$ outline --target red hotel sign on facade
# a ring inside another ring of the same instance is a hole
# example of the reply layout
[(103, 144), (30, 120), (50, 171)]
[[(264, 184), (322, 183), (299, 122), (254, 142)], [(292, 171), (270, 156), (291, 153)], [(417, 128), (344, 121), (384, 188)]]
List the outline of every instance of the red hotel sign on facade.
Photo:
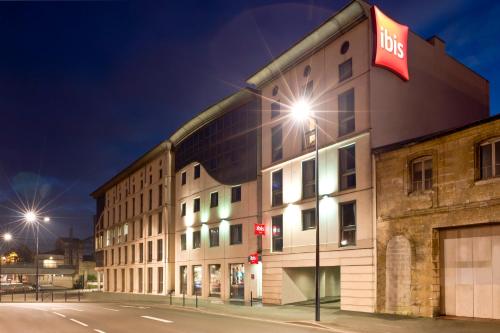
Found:
[(396, 22), (384, 14), (374, 5), (371, 10), (372, 12), (372, 17), (374, 33), (374, 65), (385, 68), (400, 76), (403, 80), (407, 81), (409, 80), (409, 76), (407, 60), (408, 56), (408, 26), (402, 25)]
[(258, 264), (259, 262), (259, 257), (258, 253), (252, 253), (254, 254), (250, 254), (248, 258), (250, 264)]
[(254, 224), (254, 234), (257, 235), (265, 235), (265, 225), (263, 224)]

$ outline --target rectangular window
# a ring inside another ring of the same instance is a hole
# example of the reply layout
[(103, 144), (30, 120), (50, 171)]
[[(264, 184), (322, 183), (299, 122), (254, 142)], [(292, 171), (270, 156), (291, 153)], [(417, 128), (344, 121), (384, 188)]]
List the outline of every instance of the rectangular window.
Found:
[(496, 141), (485, 143), (479, 146), (479, 153), (480, 175), (480, 179), (488, 179), (496, 177), (500, 177), (500, 140)]
[(343, 81), (351, 77), (352, 77), (352, 59), (348, 59), (348, 60), (344, 62), (339, 65), (339, 82)]
[(158, 267), (158, 286), (157, 293), (163, 293), (163, 267)]
[(148, 236), (152, 236), (152, 228), (153, 224), (152, 219), (152, 215), (149, 215), (148, 218)]
[(143, 270), (142, 268), (138, 268), (138, 292), (141, 293), (143, 292)]
[(306, 99), (310, 99), (313, 95), (313, 89), (314, 83), (312, 79), (311, 81), (307, 82), (307, 83), (304, 88), (304, 98)]
[(135, 269), (131, 268), (129, 270), (129, 292), (134, 292), (134, 270)]
[(112, 270), (114, 271), (114, 290), (116, 293), (117, 289), (117, 269)]
[(199, 231), (194, 231), (192, 235), (193, 235), (193, 243), (192, 245), (193, 249), (197, 249), (201, 247), (201, 232)]
[(163, 203), (163, 187), (164, 186), (160, 185), (158, 187), (158, 207), (161, 207)]
[(238, 224), (236, 225), (231, 225), (230, 228), (230, 245), (233, 245), (242, 244), (242, 224)]
[(272, 219), (272, 252), (282, 252), (283, 250), (283, 215), (279, 215), (277, 216), (273, 216)]
[(141, 218), (140, 221), (139, 225), (140, 231), (139, 229), (140, 238), (143, 238), (143, 218)]
[(153, 243), (152, 241), (148, 241), (147, 244), (148, 257), (147, 258), (148, 262), (152, 262), (153, 256)]
[(198, 164), (194, 166), (194, 179), (198, 179), (199, 178), (201, 173), (201, 169), (200, 164)]
[(162, 239), (158, 239), (157, 242), (157, 261), (162, 261), (163, 259), (163, 241)]
[(153, 269), (154, 268), (150, 267), (148, 269), (148, 280), (147, 293), (152, 293), (153, 281)]
[(186, 171), (185, 171), (181, 173), (181, 185), (185, 185), (187, 180), (187, 176)]
[(181, 250), (183, 251), (187, 249), (187, 247), (186, 234), (182, 234), (180, 235), (181, 241)]
[(181, 203), (181, 217), (187, 216), (186, 215), (186, 203), (184, 202), (185, 203)]
[(114, 265), (114, 249), (111, 249), (111, 265)]
[(200, 265), (194, 265), (196, 266), (192, 266), (193, 272), (193, 295), (197, 295), (200, 296), (202, 292), (202, 266)]
[(235, 186), (231, 188), (231, 201), (232, 203), (241, 201), (241, 186)]
[(302, 213), (302, 230), (316, 229), (316, 210), (314, 209), (309, 209), (307, 210), (303, 210)]
[(180, 283), (180, 290), (181, 294), (185, 294), (187, 291), (187, 287), (188, 283), (187, 282), (187, 266), (181, 266), (179, 267)]
[(128, 217), (128, 201), (126, 201), (125, 204), (125, 218), (127, 221)]
[(276, 126), (271, 129), (272, 149), (271, 151), (272, 155), (272, 162), (278, 161), (278, 160), (282, 159), (283, 156), (282, 151), (282, 126), (281, 124)]
[(140, 213), (143, 213), (143, 208), (144, 202), (143, 202), (144, 200), (143, 195), (141, 192), (140, 197)]
[(356, 187), (356, 174), (355, 151), (355, 144), (347, 147), (339, 149), (339, 176), (340, 190), (344, 190), (354, 188)]
[(278, 206), (283, 204), (283, 170), (279, 170), (272, 173), (272, 206)]
[(139, 246), (139, 263), (143, 263), (144, 259), (144, 248), (143, 243), (140, 243)]
[(136, 214), (134, 213), (136, 213), (135, 210), (136, 203), (135, 198), (132, 198), (132, 215), (134, 218)]
[(271, 118), (272, 118), (276, 117), (280, 115), (280, 103), (278, 102), (275, 102), (271, 103)]
[(210, 195), (210, 206), (211, 208), (219, 206), (218, 205), (218, 192), (212, 192)]
[(304, 199), (314, 197), (315, 193), (315, 159), (310, 159), (302, 162), (302, 198)]
[(124, 264), (128, 264), (128, 248), (126, 245), (124, 248)]
[(149, 204), (149, 210), (152, 210), (152, 199), (153, 195), (152, 193), (152, 189), (150, 189), (149, 192), (149, 198), (148, 196), (149, 202), (148, 200)]
[(356, 202), (350, 202), (348, 203), (342, 203), (339, 205), (340, 223), (340, 246), (356, 245)]
[(411, 165), (411, 191), (416, 192), (426, 190), (430, 190), (432, 187), (432, 157), (423, 157), (425, 158), (420, 158), (413, 161)]
[(193, 212), (199, 212), (200, 210), (200, 198), (195, 198), (193, 204)]
[(210, 265), (209, 266), (209, 296), (214, 297), (220, 297), (221, 295), (221, 274), (220, 265), (218, 264), (212, 264)]
[(121, 261), (121, 247), (118, 247), (118, 264), (119, 266), (122, 262)]
[(124, 292), (125, 292), (125, 269), (121, 269), (121, 291)]
[(158, 220), (157, 233), (160, 234), (162, 233), (163, 225), (163, 216), (162, 212), (159, 212), (158, 215)]
[(209, 239), (210, 247), (218, 247), (219, 245), (219, 227), (209, 228)]
[(131, 247), (131, 263), (134, 264), (135, 262), (135, 244), (132, 244)]
[(339, 127), (339, 136), (341, 136), (354, 132), (355, 128), (355, 123), (354, 100), (354, 88), (339, 95), (338, 100), (338, 105)]

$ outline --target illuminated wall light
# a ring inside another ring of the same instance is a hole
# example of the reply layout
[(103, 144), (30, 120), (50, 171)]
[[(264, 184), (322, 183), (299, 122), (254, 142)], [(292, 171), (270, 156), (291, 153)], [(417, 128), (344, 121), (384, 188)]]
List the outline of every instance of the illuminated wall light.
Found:
[(337, 191), (338, 182), (337, 169), (338, 162), (337, 159), (337, 149), (333, 148), (329, 148), (323, 151), (320, 151), (319, 164), (319, 194), (322, 195), (332, 193)]
[(207, 224), (203, 224), (201, 228), (203, 234), (204, 233), (208, 231), (208, 226)]
[(220, 219), (224, 220), (229, 218), (230, 216), (231, 211), (230, 204), (229, 204), (226, 202), (219, 202), (218, 214)]
[(229, 229), (229, 221), (225, 220), (221, 220), (219, 228), (220, 228), (220, 232), (227, 232)]
[(283, 213), (283, 215), (284, 223), (288, 226), (295, 226), (300, 224), (301, 222), (301, 210), (299, 206), (297, 205), (289, 204), (285, 209)]
[(209, 221), (210, 215), (210, 209), (203, 209), (200, 214), (200, 219), (201, 223), (207, 223)]
[(301, 200), (302, 192), (302, 183), (301, 181), (302, 177), (301, 175), (302, 171), (301, 166), (301, 162), (297, 163), (293, 163), (289, 165), (288, 172), (284, 171), (283, 188), (283, 202), (286, 204), (291, 204)]
[(188, 213), (184, 218), (184, 222), (186, 227), (190, 227), (194, 225), (194, 214), (192, 213)]

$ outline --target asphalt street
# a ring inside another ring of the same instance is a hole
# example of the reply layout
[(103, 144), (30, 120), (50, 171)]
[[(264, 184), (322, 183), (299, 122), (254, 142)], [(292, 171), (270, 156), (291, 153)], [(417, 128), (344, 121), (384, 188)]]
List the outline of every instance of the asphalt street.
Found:
[(0, 332), (19, 333), (77, 333), (81, 332), (116, 333), (194, 332), (213, 333), (235, 332), (242, 333), (262, 333), (267, 332), (278, 333), (319, 332), (324, 331), (318, 328), (269, 321), (249, 319), (202, 313), (196, 311), (171, 308), (167, 309), (153, 306), (136, 305), (127, 303), (27, 303), (5, 303), (0, 305)]

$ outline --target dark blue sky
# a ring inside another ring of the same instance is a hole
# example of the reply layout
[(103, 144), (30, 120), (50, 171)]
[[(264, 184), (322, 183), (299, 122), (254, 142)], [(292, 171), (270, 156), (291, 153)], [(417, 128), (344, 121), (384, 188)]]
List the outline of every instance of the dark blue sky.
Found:
[[(46, 211), (54, 218), (43, 238), (48, 242), (56, 235), (67, 234), (72, 225), (76, 236), (91, 235), (94, 204), (89, 193), (140, 155), (170, 135), (176, 128), (209, 105), (235, 91), (249, 75), (310, 31), (343, 5), (346, 0), (314, 1), (190, 1), (16, 2), (0, 2), (0, 157), (0, 224), (16, 230), (19, 222), (13, 210), (22, 201), (33, 200), (34, 188), (38, 188), (37, 201), (48, 203)], [(500, 34), (500, 2), (480, 0), (443, 0), (385, 1), (374, 1), (383, 11), (424, 37), (437, 34), (447, 41), (447, 52), (491, 81), (491, 114), (500, 113), (499, 85), (500, 78), (498, 38)]]

